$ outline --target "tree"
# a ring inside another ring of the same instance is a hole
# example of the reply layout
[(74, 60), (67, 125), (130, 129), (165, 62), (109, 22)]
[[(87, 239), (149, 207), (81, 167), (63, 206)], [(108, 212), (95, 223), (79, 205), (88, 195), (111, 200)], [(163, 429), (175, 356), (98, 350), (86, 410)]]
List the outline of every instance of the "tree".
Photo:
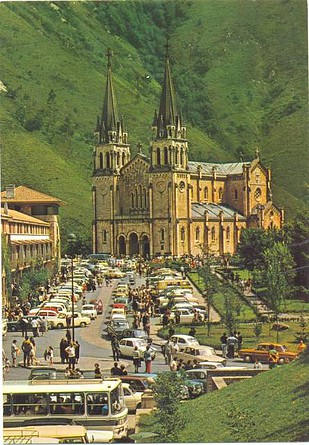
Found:
[(265, 266), (263, 277), (267, 290), (267, 301), (268, 303), (275, 313), (277, 320), (282, 303), (293, 293), (294, 289), (292, 284), (295, 276), (294, 268), (295, 264), (291, 254), (285, 244), (281, 243), (276, 243), (271, 249), (267, 249), (263, 255)]
[(181, 431), (185, 425), (185, 419), (179, 410), (180, 403), (179, 403), (183, 396), (183, 389), (185, 385), (183, 373), (177, 372), (165, 372), (158, 375), (153, 388), (155, 401), (156, 400), (158, 409), (155, 413), (155, 417), (157, 418), (159, 425), (159, 442), (179, 442), (181, 437)]

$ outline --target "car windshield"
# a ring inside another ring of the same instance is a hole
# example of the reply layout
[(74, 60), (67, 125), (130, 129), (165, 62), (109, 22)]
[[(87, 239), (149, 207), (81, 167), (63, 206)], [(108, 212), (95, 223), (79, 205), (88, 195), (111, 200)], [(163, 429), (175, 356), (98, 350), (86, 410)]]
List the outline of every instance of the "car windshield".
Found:
[(83, 308), (83, 310), (93, 310), (94, 308), (94, 306), (90, 305), (85, 305), (81, 308)]
[(139, 339), (135, 341), (137, 347), (138, 346), (146, 346), (147, 344), (146, 340), (142, 339)]

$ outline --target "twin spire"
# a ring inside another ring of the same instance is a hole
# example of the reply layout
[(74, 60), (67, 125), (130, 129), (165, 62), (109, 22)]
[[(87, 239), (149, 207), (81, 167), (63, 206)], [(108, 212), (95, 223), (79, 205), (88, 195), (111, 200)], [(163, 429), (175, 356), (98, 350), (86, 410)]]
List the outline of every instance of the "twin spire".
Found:
[[(186, 139), (186, 130), (182, 123), (182, 117), (177, 113), (176, 98), (171, 75), (170, 62), (167, 43), (166, 47), (165, 66), (165, 70), (161, 96), (159, 109), (159, 113), (155, 112), (152, 127), (155, 139), (179, 138)], [(96, 131), (100, 143), (126, 143), (127, 135), (123, 130), (123, 119), (119, 119), (118, 107), (113, 87), (112, 77), (111, 60), (113, 53), (109, 48), (106, 54), (108, 59), (107, 66), (107, 76), (105, 94), (101, 119), (98, 115)]]

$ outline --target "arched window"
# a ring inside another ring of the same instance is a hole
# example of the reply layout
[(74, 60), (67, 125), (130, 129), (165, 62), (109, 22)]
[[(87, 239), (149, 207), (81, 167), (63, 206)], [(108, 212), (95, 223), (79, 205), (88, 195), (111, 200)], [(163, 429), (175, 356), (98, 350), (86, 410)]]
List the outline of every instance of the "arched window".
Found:
[(175, 164), (178, 165), (178, 147), (176, 147), (175, 154)]
[(226, 240), (229, 241), (230, 239), (230, 227), (228, 226), (226, 230)]
[(197, 227), (195, 232), (195, 236), (196, 242), (199, 242), (200, 240), (200, 229), (201, 228)]
[(143, 199), (142, 189), (142, 185), (139, 185), (139, 207), (142, 208), (143, 206), (142, 197)]
[(134, 196), (133, 192), (130, 193), (131, 197), (131, 207), (134, 208)]
[(104, 154), (100, 153), (99, 158), (99, 168), (102, 169), (103, 169), (103, 155)]
[(159, 147), (157, 149), (157, 165), (161, 165), (161, 151)]
[(215, 227), (212, 227), (211, 232), (211, 240), (214, 241), (215, 241)]
[(181, 242), (184, 242), (185, 240), (185, 229), (186, 228), (182, 227), (180, 232), (181, 238)]
[(238, 191), (236, 188), (234, 191), (234, 199), (237, 200), (238, 200)]
[(145, 187), (143, 190), (144, 205), (144, 208), (147, 208), (147, 191)]
[(204, 199), (207, 200), (208, 200), (208, 187), (206, 187), (208, 186), (204, 187)]
[(117, 156), (117, 167), (121, 166), (120, 165), (120, 154), (118, 151)]
[(219, 200), (222, 200), (223, 194), (223, 190), (221, 186), (219, 189), (219, 193), (218, 191), (219, 195)]
[(139, 189), (135, 188), (135, 207), (138, 207), (138, 190)]
[(110, 169), (110, 157), (109, 153), (106, 153), (106, 168), (109, 169)]
[(180, 165), (183, 166), (183, 148), (181, 148), (180, 151)]
[(122, 166), (126, 165), (125, 164), (125, 154), (123, 151), (122, 156)]
[(168, 163), (168, 151), (167, 147), (164, 147), (164, 164), (167, 165)]

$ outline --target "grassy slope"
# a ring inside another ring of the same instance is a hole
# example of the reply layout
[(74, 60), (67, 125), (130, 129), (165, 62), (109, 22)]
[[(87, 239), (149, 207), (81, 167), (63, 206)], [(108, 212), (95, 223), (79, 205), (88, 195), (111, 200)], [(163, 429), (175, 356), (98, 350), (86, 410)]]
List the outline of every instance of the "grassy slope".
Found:
[[(298, 360), (290, 364), (262, 374), (252, 379), (234, 384), (222, 390), (205, 395), (197, 399), (184, 403), (181, 407), (181, 411), (187, 419), (186, 425), (181, 435), (181, 442), (282, 442), (309, 441), (309, 419), (308, 410), (309, 398), (308, 353), (306, 359)], [(143, 418), (143, 430), (156, 430), (153, 416)]]
[[(65, 231), (90, 229), (91, 211), (92, 131), (103, 100), (106, 65), (105, 52), (108, 47), (113, 48), (116, 56), (113, 60), (114, 79), (120, 110), (124, 114), (131, 142), (132, 152), (136, 152), (136, 144), (140, 139), (147, 153), (151, 133), (150, 128), (154, 110), (158, 105), (160, 86), (153, 78), (150, 83), (136, 82), (137, 75), (141, 80), (146, 70), (138, 50), (108, 29), (108, 24), (100, 22), (89, 5), (81, 2), (59, 2), (54, 9), (46, 2), (7, 2), (0, 5), (1, 22), (0, 37), (1, 42), (0, 61), (2, 68), (1, 79), (13, 94), (13, 98), (0, 94), (1, 107), (0, 112), (3, 146), (2, 155), (2, 187), (8, 183), (25, 184), (59, 197), (69, 204), (62, 211)], [(287, 205), (289, 210), (301, 205), (306, 166), (304, 149), (306, 138), (306, 124), (303, 99), (306, 88), (303, 84), (304, 70), (300, 63), (305, 43), (298, 45), (305, 27), (297, 25), (294, 37), (295, 23), (302, 24), (305, 3), (298, 0), (287, 2), (275, 1), (271, 12), (267, 4), (259, 2), (259, 7), (250, 2), (220, 0), (220, 5), (215, 2), (192, 2), (188, 12), (188, 18), (182, 26), (175, 26), (171, 37), (173, 74), (176, 84), (183, 81), (180, 74), (195, 81), (196, 100), (191, 98), (191, 106), (198, 102), (200, 107), (193, 111), (203, 124), (206, 120), (200, 109), (206, 110), (209, 103), (213, 111), (207, 125), (218, 130), (207, 129), (206, 133), (188, 124), (191, 159), (213, 161), (235, 160), (240, 150), (251, 156), (256, 140), (260, 142), (263, 157), (274, 169), (274, 198), (280, 204)], [(269, 96), (269, 84), (264, 79), (270, 60), (274, 60), (279, 74), (279, 86), (284, 86), (284, 92), (265, 108), (261, 108), (259, 104)], [(287, 95), (299, 95), (302, 108), (276, 122), (276, 111), (288, 101)], [(31, 132), (25, 130), (24, 122), (36, 116), (43, 119), (43, 129)], [(261, 128), (266, 111), (271, 115), (271, 126), (266, 136), (261, 137)], [(256, 38), (251, 38), (252, 22), (255, 28), (254, 32), (262, 41), (262, 49), (257, 49)], [(291, 38), (282, 50), (282, 29)], [(292, 69), (282, 64), (286, 57), (290, 64), (291, 54), (295, 54)], [(50, 105), (47, 101), (50, 90), (56, 93), (55, 101)], [(127, 4), (118, 2), (119, 17)], [(204, 64), (210, 61), (210, 69), (204, 72)], [(188, 43), (192, 40), (193, 50), (188, 51)], [(263, 82), (252, 84), (252, 77)], [(280, 13), (280, 6), (286, 8), (285, 14)], [(231, 29), (233, 38), (226, 36)], [(181, 101), (186, 102), (185, 93)], [(45, 129), (49, 123), (51, 131)]]

